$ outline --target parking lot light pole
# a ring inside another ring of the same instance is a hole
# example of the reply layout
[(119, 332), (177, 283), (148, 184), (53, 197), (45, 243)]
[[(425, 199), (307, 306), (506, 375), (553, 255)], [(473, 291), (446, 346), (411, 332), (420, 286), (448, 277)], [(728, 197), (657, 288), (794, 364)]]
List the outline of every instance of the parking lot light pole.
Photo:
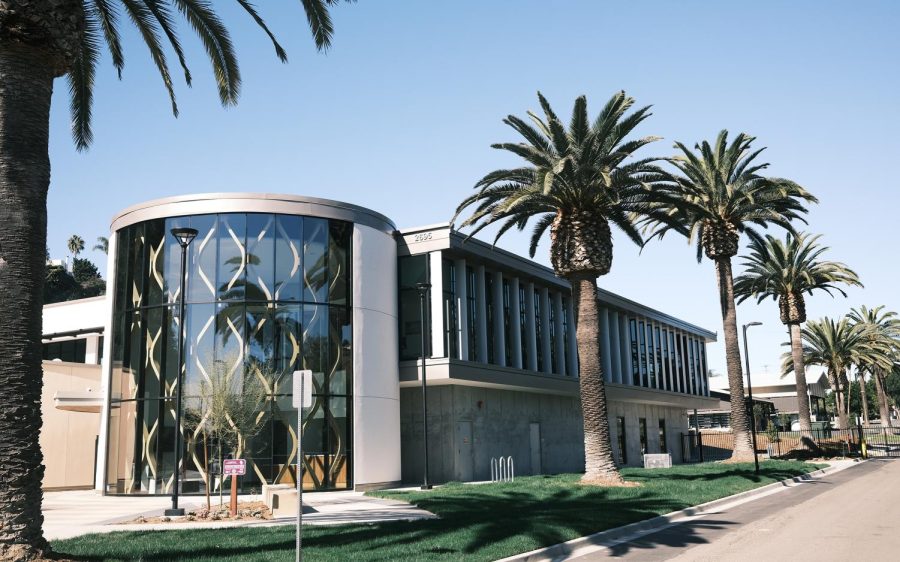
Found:
[(743, 325), (744, 352), (747, 378), (748, 393), (750, 404), (751, 430), (753, 451), (755, 470), (755, 474), (759, 475), (759, 465), (757, 453), (757, 448), (756, 425), (753, 400), (749, 358), (747, 338), (747, 330), (749, 327), (762, 325), (762, 322), (751, 322)]
[(188, 247), (197, 235), (198, 231), (192, 228), (172, 228), (171, 233), (179, 242), (181, 249), (181, 258), (179, 312), (178, 368), (176, 378), (175, 443), (175, 456), (172, 498), (172, 508), (165, 510), (165, 516), (181, 516), (185, 515), (185, 510), (178, 507), (180, 477), (179, 471), (182, 444), (181, 435), (181, 422), (183, 373), (185, 362), (184, 340), (185, 328), (186, 255)]
[(428, 439), (427, 404), (426, 354), (426, 332), (426, 313), (427, 297), (431, 287), (430, 283), (417, 283), (416, 286), (420, 296), (421, 345), (421, 376), (423, 424), (424, 464), (423, 481), (422, 490), (429, 490), (433, 487), (429, 482)]

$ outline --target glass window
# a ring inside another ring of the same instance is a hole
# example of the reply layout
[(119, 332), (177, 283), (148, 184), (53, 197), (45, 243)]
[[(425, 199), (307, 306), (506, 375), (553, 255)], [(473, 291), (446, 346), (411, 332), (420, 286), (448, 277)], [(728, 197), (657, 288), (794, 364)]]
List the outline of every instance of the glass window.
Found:
[(626, 465), (628, 461), (627, 458), (627, 448), (625, 424), (625, 417), (616, 417), (616, 427), (618, 442), (618, 452), (621, 465)]
[(272, 283), (274, 290), (274, 298), (278, 301), (302, 301), (303, 255), (303, 217), (282, 215), (276, 215), (274, 224), (275, 232), (273, 240), (273, 249), (274, 269)]
[(511, 345), (512, 341), (511, 335), (512, 315), (511, 306), (510, 283), (508, 279), (502, 278), (502, 285), (503, 309), (503, 324), (505, 347), (504, 351), (505, 365), (512, 366), (512, 349)]
[(537, 371), (543, 371), (544, 367), (543, 347), (542, 342), (543, 337), (542, 314), (542, 301), (540, 291), (535, 288), (533, 298), (534, 302), (535, 314), (536, 349), (537, 357)]
[(675, 340), (679, 343), (678, 352), (678, 367), (679, 377), (682, 387), (682, 392), (688, 394), (690, 393), (690, 388), (687, 373), (688, 370), (687, 365), (687, 341), (686, 336), (682, 335)]
[(656, 351), (655, 358), (657, 369), (656, 368), (658, 380), (657, 388), (662, 389), (666, 389), (666, 382), (665, 367), (663, 357), (663, 341), (661, 338), (661, 330), (659, 326), (655, 324), (654, 329), (654, 339)]
[(328, 238), (328, 221), (324, 219), (305, 217), (303, 221), (304, 254), (303, 259), (303, 301), (313, 303), (322, 303), (326, 302), (328, 295), (327, 254)]
[(640, 386), (640, 363), (638, 342), (637, 321), (634, 319), (629, 319), (632, 361), (632, 385), (636, 386)]
[(647, 352), (646, 331), (645, 323), (640, 320), (638, 329), (640, 341), (640, 350), (639, 357), (641, 369), (640, 370), (640, 386), (647, 386), (648, 380)]
[(443, 309), (444, 343), (449, 358), (459, 358), (458, 346), (459, 342), (458, 337), (459, 333), (458, 320), (458, 315), (456, 309), (457, 294), (456, 283), (456, 270), (454, 264), (451, 260), (442, 260), (443, 272)]
[[(428, 256), (423, 254), (415, 256), (402, 256), (398, 260), (399, 298), (399, 352), (401, 360), (410, 360), (419, 359), (422, 355), (421, 343), (422, 339), (421, 300), (419, 292), (415, 285), (428, 282)], [(426, 348), (426, 354), (430, 354), (430, 340), (428, 327), (430, 322), (429, 310), (426, 302), (425, 334)]]
[(647, 422), (646, 418), (639, 418), (639, 432), (640, 438), (641, 456), (648, 453), (647, 443), (648, 445)]
[(668, 331), (664, 326), (661, 331), (661, 339), (660, 339), (662, 355), (662, 370), (666, 373), (663, 377), (663, 385), (666, 390), (672, 390), (671, 385), (672, 370), (671, 368), (669, 350), (669, 338)]
[(696, 369), (694, 360), (693, 339), (686, 336), (683, 339), (685, 345), (686, 351), (685, 359), (687, 363), (686, 372), (689, 383), (688, 386), (688, 393), (692, 394), (696, 394)]
[(528, 358), (528, 339), (526, 297), (526, 290), (523, 283), (519, 283), (519, 310), (518, 312), (520, 328), (520, 349), (522, 365), (523, 369), (529, 369)]
[(553, 299), (551, 296), (548, 317), (548, 328), (550, 343), (550, 369), (552, 373), (559, 373), (557, 352), (556, 315), (556, 308), (553, 304)]
[[(227, 405), (229, 419), (240, 420), (240, 453), (251, 465), (239, 484), (244, 494), (266, 483), (292, 483), (296, 470), (296, 411), (291, 411), (291, 372), (299, 367), (314, 369), (316, 405), (305, 424), (312, 449), (305, 457), (307, 489), (351, 488), (349, 415), (352, 383), (351, 267), (352, 225), (343, 222), (281, 215), (233, 213), (159, 219), (130, 226), (116, 233), (117, 245), (113, 321), (107, 481), (106, 488), (109, 493), (169, 495), (175, 463), (175, 392), (177, 388), (179, 331), (184, 327), (185, 346), (183, 432), (186, 436), (182, 457), (184, 465), (183, 494), (203, 494), (210, 481), (211, 459), (236, 453), (238, 449), (202, 431), (199, 421), (212, 412), (211, 388), (217, 384), (228, 394), (244, 398), (219, 401)], [(181, 291), (181, 247), (168, 231), (175, 226), (190, 226), (200, 231), (188, 250), (186, 293)], [(185, 318), (179, 317), (177, 300), (185, 295)], [(73, 354), (85, 354), (85, 339)]]
[(709, 392), (708, 378), (709, 374), (705, 351), (706, 347), (705, 340), (699, 344), (700, 355), (701, 359), (701, 369), (703, 385), (703, 394), (708, 396)]
[(485, 299), (487, 342), (488, 363), (496, 363), (495, 352), (495, 309), (493, 283), (494, 281), (494, 276), (488, 272), (485, 272), (484, 280), (485, 284)]
[(654, 337), (654, 327), (651, 322), (647, 322), (648, 358), (648, 371), (649, 377), (647, 386), (651, 388), (657, 388), (657, 372), (656, 367), (657, 363), (656, 358), (656, 343)]
[[(568, 297), (562, 297), (562, 327), (563, 349), (565, 353), (568, 353), (569, 347), (569, 328), (568, 305)], [(566, 369), (567, 373), (560, 373), (563, 374), (575, 375), (575, 365), (570, 365), (568, 360), (566, 363)], [(612, 373), (607, 373), (606, 376), (612, 377)], [(604, 335), (603, 337), (608, 337), (608, 335)]]
[(672, 388), (673, 391), (680, 391), (680, 384), (677, 369), (677, 362), (676, 358), (677, 352), (677, 347), (675, 341), (675, 333), (669, 330), (668, 334), (670, 361), (669, 365), (671, 370)]
[(478, 346), (477, 341), (478, 336), (477, 319), (478, 314), (477, 307), (476, 274), (473, 268), (467, 266), (466, 270), (467, 308), (468, 334), (468, 352), (470, 361), (477, 361)]
[(664, 418), (659, 418), (659, 443), (660, 453), (664, 454), (668, 453), (668, 449), (666, 431), (666, 424)]
[(275, 283), (274, 279), (275, 269), (275, 244), (276, 222), (275, 215), (267, 214), (247, 214), (246, 219), (246, 257), (247, 269), (245, 289), (245, 300), (250, 301), (270, 301), (274, 299)]

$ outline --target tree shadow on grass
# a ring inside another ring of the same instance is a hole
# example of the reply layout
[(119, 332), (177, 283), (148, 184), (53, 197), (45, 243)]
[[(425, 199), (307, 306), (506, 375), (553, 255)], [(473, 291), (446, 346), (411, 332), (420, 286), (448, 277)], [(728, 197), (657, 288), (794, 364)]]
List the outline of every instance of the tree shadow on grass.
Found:
[[(401, 559), (432, 560), (461, 559), (486, 561), (555, 544), (646, 519), (708, 501), (717, 479), (723, 481), (719, 496), (729, 494), (731, 488), (746, 489), (745, 479), (757, 483), (761, 481), (749, 467), (737, 465), (718, 468), (711, 474), (700, 469), (679, 469), (628, 471), (626, 476), (644, 485), (632, 488), (609, 488), (578, 485), (576, 475), (525, 478), (507, 484), (451, 485), (429, 492), (384, 493), (385, 497), (406, 500), (437, 515), (440, 519), (304, 528), (304, 544), (310, 557), (320, 560), (357, 560), (387, 561)], [(293, 560), (294, 542), (292, 526), (122, 534), (79, 538), (58, 543), (61, 551), (82, 562), (141, 559), (146, 562), (173, 560)], [(678, 526), (686, 536), (647, 540), (665, 540), (672, 543), (703, 540), (691, 534), (704, 526), (729, 524), (725, 522), (707, 520)], [(776, 481), (796, 475), (798, 471), (768, 466), (762, 475)]]

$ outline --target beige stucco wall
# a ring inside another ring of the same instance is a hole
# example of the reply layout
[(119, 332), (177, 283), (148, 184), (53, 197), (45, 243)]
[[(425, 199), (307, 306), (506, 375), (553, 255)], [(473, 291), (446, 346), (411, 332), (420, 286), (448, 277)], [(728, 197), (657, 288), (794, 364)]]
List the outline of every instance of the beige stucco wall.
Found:
[(40, 436), (40, 443), (44, 457), (45, 470), (43, 489), (82, 488), (93, 488), (95, 439), (98, 434), (100, 414), (96, 413), (66, 411), (55, 408), (54, 397), (59, 391), (100, 392), (100, 366), (86, 364), (51, 361), (43, 361), (44, 383), (42, 394), (43, 427)]

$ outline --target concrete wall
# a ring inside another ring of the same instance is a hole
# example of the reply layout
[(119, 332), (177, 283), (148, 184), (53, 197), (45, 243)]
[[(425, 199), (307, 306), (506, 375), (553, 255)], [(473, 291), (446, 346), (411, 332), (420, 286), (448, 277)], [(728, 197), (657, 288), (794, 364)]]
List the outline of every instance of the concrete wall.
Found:
[(355, 489), (367, 489), (381, 487), (400, 481), (400, 447), (397, 292), (396, 243), (391, 236), (367, 226), (355, 225), (353, 239), (353, 435), (352, 451), (353, 481)]
[[(490, 480), (491, 457), (513, 456), (517, 475), (546, 474), (584, 471), (582, 418), (579, 398), (573, 397), (456, 385), (429, 386), (428, 393), (429, 473), (433, 482)], [(642, 465), (639, 434), (639, 417), (647, 418), (649, 452), (659, 452), (658, 422), (661, 417), (666, 420), (668, 449), (676, 463), (681, 461), (680, 435), (687, 430), (687, 418), (682, 408), (610, 401), (610, 426), (613, 433), (613, 448), (616, 449), (615, 416), (625, 416), (628, 465)], [(423, 473), (421, 388), (402, 388), (400, 396), (402, 473), (403, 481), (408, 483), (421, 482)]]
[(47, 361), (43, 364), (44, 380), (41, 405), (43, 420), (43, 425), (39, 439), (46, 468), (43, 483), (43, 489), (92, 488), (94, 483), (95, 441), (98, 434), (100, 413), (63, 411), (55, 408), (54, 397), (59, 391), (85, 391), (100, 392), (100, 365)]

